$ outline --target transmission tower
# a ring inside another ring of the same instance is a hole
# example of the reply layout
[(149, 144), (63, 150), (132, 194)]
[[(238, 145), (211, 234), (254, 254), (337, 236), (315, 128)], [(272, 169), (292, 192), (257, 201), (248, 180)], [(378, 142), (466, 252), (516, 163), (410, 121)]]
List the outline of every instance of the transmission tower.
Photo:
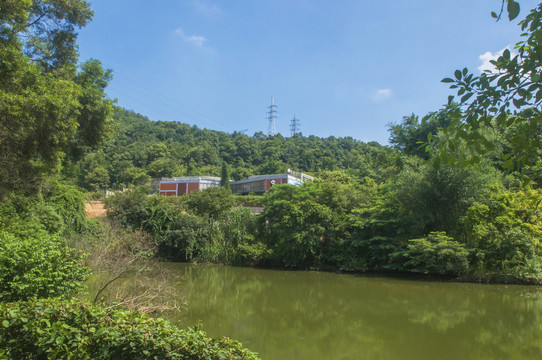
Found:
[(300, 134), (301, 132), (300, 123), (300, 119), (296, 118), (295, 113), (294, 116), (290, 123), (290, 126), (291, 136), (293, 136), (296, 134)]
[(277, 113), (276, 109), (277, 107), (274, 103), (274, 98), (272, 95), (272, 99), (271, 104), (268, 108), (269, 109), (267, 113), (268, 115), (268, 135), (271, 136), (277, 135), (276, 134), (275, 120), (277, 117)]

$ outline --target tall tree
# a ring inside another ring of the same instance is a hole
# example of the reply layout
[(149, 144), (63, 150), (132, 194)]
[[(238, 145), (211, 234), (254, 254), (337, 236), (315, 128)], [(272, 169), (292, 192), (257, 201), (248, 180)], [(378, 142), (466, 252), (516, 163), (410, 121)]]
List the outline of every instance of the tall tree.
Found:
[(427, 141), (429, 134), (436, 134), (441, 129), (450, 125), (451, 121), (454, 117), (460, 116), (460, 110), (457, 104), (452, 104), (440, 111), (430, 113), (424, 117), (420, 121), (418, 116), (413, 114), (407, 117), (404, 117), (402, 123), (389, 125), (390, 136), (389, 140), (391, 144), (405, 154), (412, 155), (416, 155), (428, 160), (429, 154), (423, 148), (422, 144)]
[(88, 3), (82, 0), (5, 0), (0, 3), (0, 87), (0, 197), (8, 191), (15, 189), (34, 191), (38, 189), (43, 176), (58, 171), (69, 147), (78, 148), (100, 142), (106, 122), (112, 103), (105, 99), (104, 89), (110, 77), (110, 72), (101, 70), (101, 64), (94, 60), (83, 65), (81, 72), (77, 75), (77, 64), (76, 29), (86, 25), (93, 15)]
[(229, 190), (230, 188), (230, 170), (228, 164), (225, 162), (222, 163), (221, 176), (221, 187), (225, 187), (224, 188)]

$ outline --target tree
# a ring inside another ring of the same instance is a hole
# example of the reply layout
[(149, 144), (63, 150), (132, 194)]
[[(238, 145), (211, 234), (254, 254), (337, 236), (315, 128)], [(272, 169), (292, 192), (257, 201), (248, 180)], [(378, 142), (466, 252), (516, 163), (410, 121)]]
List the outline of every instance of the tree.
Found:
[(420, 144), (426, 142), (429, 134), (433, 134), (437, 133), (439, 129), (444, 128), (450, 125), (451, 119), (458, 116), (460, 109), (456, 104), (452, 104), (440, 111), (429, 113), (419, 121), (419, 116), (413, 115), (403, 117), (402, 123), (389, 125), (390, 136), (389, 140), (391, 144), (405, 154), (412, 155), (416, 155), (428, 160), (429, 155)]
[(76, 45), (77, 34), (75, 30), (85, 26), (92, 18), (93, 12), (86, 0), (8, 0), (2, 2), (0, 14), (0, 41), (3, 47), (12, 47), (22, 51), (27, 58), (31, 59), (46, 71), (65, 74), (74, 73), (78, 55)]
[(198, 216), (207, 217), (217, 219), (222, 217), (231, 210), (235, 203), (235, 200), (230, 190), (219, 187), (210, 187), (200, 191), (193, 192), (187, 196), (186, 203), (189, 209)]
[(230, 170), (226, 162), (223, 162), (222, 164), (221, 177), (221, 187), (224, 187), (225, 189), (230, 190)]
[(101, 70), (101, 64), (95, 60), (82, 65), (81, 73), (77, 74), (76, 28), (85, 26), (92, 16), (92, 11), (85, 0), (31, 0), (17, 1), (3, 1), (0, 8), (0, 119), (0, 198), (8, 191), (20, 189), (30, 192), (38, 190), (44, 176), (57, 172), (69, 147), (93, 146), (103, 138), (104, 128), (110, 109), (111, 101), (105, 100), (103, 92), (111, 72)]
[(105, 89), (112, 78), (112, 71), (103, 69), (101, 62), (95, 59), (91, 59), (81, 65), (81, 70), (76, 76), (74, 80), (81, 88), (81, 93), (79, 97), (78, 125), (77, 131), (71, 140), (68, 154), (75, 160), (79, 160), (83, 155), (86, 149), (95, 149), (104, 139), (109, 132), (110, 122), (110, 115), (112, 111), (113, 101), (106, 98)]
[[(463, 141), (472, 155), (467, 163), (477, 161), (494, 147), (494, 142), (490, 141), (484, 134), (487, 128), (503, 128), (518, 126), (517, 136), (512, 137), (510, 150), (503, 157), (505, 169), (516, 170), (526, 165), (540, 165), (538, 150), (542, 144), (540, 129), (542, 122), (542, 114), (540, 110), (542, 102), (542, 4), (538, 4), (519, 24), (523, 32), (522, 40), (515, 45), (516, 54), (507, 48), (497, 60), (491, 62), (495, 70), (487, 70), (479, 76), (469, 73), (469, 69), (456, 70), (453, 78), (444, 78), (442, 82), (452, 84), (451, 89), (456, 89), (460, 104), (464, 111), (464, 115), (455, 117), (446, 131), (439, 135), (429, 136), (428, 149), (449, 144), (455, 145)], [(506, 0), (509, 19), (512, 20), (519, 15), (519, 4), (513, 0)], [(450, 163), (456, 161), (455, 157), (444, 154), (435, 160), (444, 160)], [(493, 11), (492, 16), (499, 19), (504, 10), (504, 0), (500, 15)], [(451, 96), (449, 102), (455, 98)]]
[(77, 116), (79, 89), (74, 83), (43, 72), (40, 68), (20, 53), (9, 48), (0, 48), (0, 56), (3, 60), (0, 64), (0, 191), (4, 192), (19, 188), (27, 190), (36, 188), (42, 175), (58, 171), (64, 148), (77, 129)]

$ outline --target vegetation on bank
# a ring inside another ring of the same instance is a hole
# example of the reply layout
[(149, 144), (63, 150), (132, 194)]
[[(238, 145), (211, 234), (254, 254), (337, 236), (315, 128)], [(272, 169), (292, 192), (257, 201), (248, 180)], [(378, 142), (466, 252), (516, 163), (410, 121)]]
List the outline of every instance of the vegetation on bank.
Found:
[(230, 339), (210, 339), (199, 329), (181, 330), (160, 319), (155, 320), (119, 305), (106, 307), (76, 300), (91, 269), (84, 264), (86, 254), (67, 245), (69, 240), (95, 234), (99, 225), (86, 219), (83, 204), (85, 196), (65, 174), (76, 171), (87, 154), (99, 148), (112, 129), (110, 116), (113, 101), (107, 98), (104, 90), (111, 77), (111, 71), (103, 69), (99, 61), (93, 59), (78, 65), (77, 30), (91, 20), (93, 13), (85, 0), (7, 0), (0, 5), (0, 359), (74, 359), (257, 359), (256, 355)]
[(243, 348), (237, 341), (225, 338), (219, 339), (211, 339), (199, 328), (179, 329), (163, 319), (154, 319), (131, 310), (115, 307), (109, 308), (88, 304), (75, 299), (63, 300), (54, 298), (10, 303), (0, 303), (0, 349), (0, 358), (21, 359), (39, 358), (58, 359), (180, 359), (258, 359), (253, 353)]
[(541, 279), (540, 239), (542, 224), (538, 208), (542, 197), (540, 190), (521, 186), (512, 177), (504, 175), (492, 167), (477, 170), (448, 167), (437, 170), (419, 161), (409, 159), (395, 179), (379, 186), (369, 178), (361, 181), (341, 172), (322, 173), (320, 179), (297, 187), (286, 185), (276, 186), (259, 200), (265, 207), (264, 213), (256, 217), (248, 209), (231, 207), (234, 196), (225, 189), (213, 188), (179, 198), (148, 195), (144, 188), (117, 194), (106, 202), (110, 218), (131, 229), (143, 230), (151, 235), (157, 246), (159, 256), (176, 261), (210, 262), (237, 265), (275, 266), (308, 269), (341, 269), (349, 271), (372, 271), (391, 270), (437, 274), (474, 280), (498, 280), (508, 282), (538, 283)]
[[(124, 298), (104, 298), (97, 295), (93, 304), (78, 299), (91, 270), (104, 271), (118, 279), (127, 271), (135, 271), (128, 266), (135, 265), (142, 278), (146, 277), (144, 263), (133, 262), (154, 255), (153, 243), (145, 236), (114, 229), (95, 220), (86, 220), (79, 201), (75, 207), (64, 199), (78, 197), (81, 193), (73, 187), (63, 186), (64, 196), (41, 199), (14, 196), (0, 203), (1, 224), (0, 240), (0, 359), (55, 358), (110, 359), (114, 358), (131, 359), (257, 359), (256, 355), (234, 340), (209, 338), (201, 329), (180, 329), (161, 319), (152, 319), (133, 308), (151, 312), (168, 305), (166, 301), (159, 303), (164, 296), (180, 296), (167, 291), (158, 295), (141, 293)], [(158, 278), (148, 279), (144, 286), (161, 284)], [(91, 254), (69, 247), (68, 243), (91, 250)], [(129, 291), (140, 290), (139, 283), (130, 287)], [(81, 217), (79, 221), (69, 221), (74, 218)], [(151, 286), (150, 291), (161, 291)], [(48, 212), (42, 212), (48, 206)]]
[[(85, 0), (26, 0), (2, 2), (0, 16), (0, 346), (0, 358), (73, 358), (150, 357), (184, 359), (252, 359), (257, 357), (238, 343), (225, 339), (210, 339), (198, 329), (180, 330), (161, 320), (152, 320), (136, 311), (74, 301), (89, 273), (84, 253), (67, 245), (79, 244), (95, 256), (108, 245), (94, 239), (110, 229), (85, 218), (83, 204), (85, 196), (77, 185), (87, 190), (140, 186), (108, 200), (109, 217), (124, 228), (119, 242), (105, 252), (104, 259), (125, 258), (131, 250), (138, 256), (154, 254), (166, 259), (298, 268), (337, 268), (356, 271), (387, 270), (440, 274), (466, 279), (542, 283), (540, 170), (542, 79), (539, 61), (542, 3), (521, 22), (525, 38), (516, 57), (506, 51), (494, 64), (499, 72), (475, 77), (465, 69), (454, 72), (454, 79), (444, 79), (458, 89), (459, 101), (421, 119), (414, 115), (390, 126), (390, 147), (343, 138), (291, 137), (221, 133), (177, 123), (153, 122), (140, 115), (114, 107), (104, 92), (112, 73), (95, 60), (77, 64), (76, 30), (92, 19), (92, 11)], [(237, 179), (250, 175), (283, 172), (289, 167), (315, 174), (318, 180), (298, 187), (278, 185), (257, 201), (266, 207), (262, 215), (254, 216), (226, 188), (212, 188), (180, 198), (148, 196), (145, 184), (153, 177), (189, 175), (221, 175)], [(503, 0), (512, 19), (520, 7), (514, 0)], [(125, 236), (126, 229), (137, 232)], [(156, 247), (149, 246), (149, 235)]]

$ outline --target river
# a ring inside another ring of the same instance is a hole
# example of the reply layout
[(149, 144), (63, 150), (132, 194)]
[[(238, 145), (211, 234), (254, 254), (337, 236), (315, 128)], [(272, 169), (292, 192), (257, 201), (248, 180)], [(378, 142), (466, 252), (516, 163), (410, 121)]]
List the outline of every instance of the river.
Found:
[(266, 360), (285, 359), (310, 360), (384, 359), (542, 359), (542, 287), (507, 285), (489, 285), (415, 280), (309, 271), (270, 270), (209, 265), (196, 265), (177, 263), (162, 263), (158, 272), (182, 274), (169, 285), (179, 289), (186, 303), (184, 310), (179, 313), (162, 315), (182, 327), (192, 326), (201, 321), (204, 330), (212, 337), (224, 336), (236, 339)]

